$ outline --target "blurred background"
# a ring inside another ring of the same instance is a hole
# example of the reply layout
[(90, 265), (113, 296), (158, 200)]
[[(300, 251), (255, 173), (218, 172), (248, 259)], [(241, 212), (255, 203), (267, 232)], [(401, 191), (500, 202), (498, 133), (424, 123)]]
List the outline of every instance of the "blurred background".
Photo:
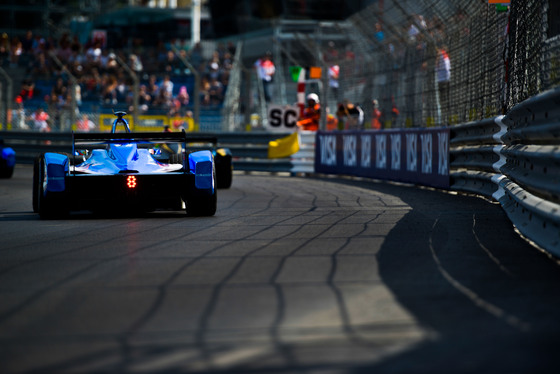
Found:
[[(490, 117), (503, 113), (517, 103), (557, 85), (559, 80), (560, 3), (547, 0), (512, 1), (508, 4), (491, 4), (485, 1), (433, 0), (404, 1), (382, 0), (204, 0), (110, 0), (11, 0), (0, 4), (0, 125), (5, 129), (45, 131), (105, 130), (110, 123), (112, 110), (127, 110), (130, 114), (133, 126), (139, 129), (161, 129), (165, 125), (189, 131), (255, 131), (267, 129), (270, 106), (292, 106), (298, 104), (298, 69), (304, 69), (303, 83), (305, 94), (316, 93), (326, 113), (334, 117), (341, 105), (359, 106), (364, 113), (363, 128), (370, 128), (375, 117), (383, 128), (447, 126)], [(275, 67), (274, 77), (268, 85), (259, 78), (254, 62), (269, 55)], [(318, 77), (309, 75), (311, 68), (320, 68)]]

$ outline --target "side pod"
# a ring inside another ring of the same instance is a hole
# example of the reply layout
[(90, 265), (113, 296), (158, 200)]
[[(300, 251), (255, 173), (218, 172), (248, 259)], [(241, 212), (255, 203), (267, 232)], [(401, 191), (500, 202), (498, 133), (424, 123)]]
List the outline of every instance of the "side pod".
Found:
[(190, 153), (188, 161), (190, 172), (195, 175), (195, 180), (194, 187), (199, 190), (210, 190), (210, 194), (214, 192), (214, 162), (212, 152), (206, 150)]
[(45, 192), (62, 192), (66, 189), (65, 182), (65, 176), (67, 175), (69, 168), (69, 161), (67, 156), (62, 154), (54, 153), (45, 153), (44, 155), (46, 170), (46, 181)]

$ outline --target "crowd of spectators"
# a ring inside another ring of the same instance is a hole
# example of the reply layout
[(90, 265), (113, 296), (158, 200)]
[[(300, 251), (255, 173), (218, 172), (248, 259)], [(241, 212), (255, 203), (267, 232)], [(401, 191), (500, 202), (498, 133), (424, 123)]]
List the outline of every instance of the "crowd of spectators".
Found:
[(133, 81), (128, 69), (132, 70), (140, 80), (139, 93), (139, 107), (142, 112), (155, 112), (173, 115), (186, 113), (193, 105), (194, 76), (181, 59), (186, 59), (201, 75), (200, 102), (203, 107), (219, 107), (223, 102), (233, 61), (234, 46), (220, 44), (209, 58), (205, 58), (200, 43), (191, 48), (186, 41), (177, 39), (159, 43), (155, 46), (146, 46), (141, 39), (131, 39), (125, 48), (108, 49), (104, 39), (94, 38), (82, 45), (76, 35), (64, 34), (58, 39), (36, 35), (29, 31), (22, 37), (3, 34), (0, 38), (0, 67), (18, 67), (24, 69), (26, 78), (21, 84), (21, 90), (15, 99), (17, 103), (31, 108), (38, 106), (59, 108), (68, 105), (72, 96), (71, 76), (76, 77), (75, 100), (79, 107), (88, 106), (132, 109), (133, 97)]

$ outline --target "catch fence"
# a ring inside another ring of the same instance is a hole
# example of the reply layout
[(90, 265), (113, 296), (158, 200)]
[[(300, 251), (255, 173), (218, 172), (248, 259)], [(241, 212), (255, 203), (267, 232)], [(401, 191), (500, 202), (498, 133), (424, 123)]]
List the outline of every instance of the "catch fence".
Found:
[[(364, 129), (370, 127), (373, 114), (373, 100), (377, 100), (384, 128), (447, 126), (489, 118), (505, 113), (517, 103), (557, 85), (560, 81), (560, 5), (548, 0), (512, 0), (510, 6), (498, 5), (479, 0), (379, 0), (342, 22), (319, 22), (312, 26), (308, 23), (288, 21), (279, 24), (273, 34), (271, 43), (274, 59), (282, 75), (276, 77), (274, 95), (277, 104), (292, 104), (296, 101), (297, 85), (290, 76), (290, 66), (317, 66), (323, 69), (322, 80), (307, 79), (306, 93), (315, 92), (320, 94), (322, 104), (334, 115), (340, 103), (348, 101), (361, 106), (365, 115)], [(335, 65), (340, 68), (338, 81), (329, 80), (328, 70)], [(451, 68), (446, 71), (447, 62)]]

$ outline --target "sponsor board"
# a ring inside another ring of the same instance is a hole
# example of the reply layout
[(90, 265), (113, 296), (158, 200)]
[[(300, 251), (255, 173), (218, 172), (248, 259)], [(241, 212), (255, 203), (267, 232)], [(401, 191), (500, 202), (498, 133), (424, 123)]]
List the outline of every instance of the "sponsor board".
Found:
[(419, 184), (441, 188), (449, 188), (449, 129), (443, 128), (432, 128), (428, 129), (397, 129), (377, 131), (320, 131), (316, 133), (315, 164), (315, 172), (327, 174), (341, 174)]

